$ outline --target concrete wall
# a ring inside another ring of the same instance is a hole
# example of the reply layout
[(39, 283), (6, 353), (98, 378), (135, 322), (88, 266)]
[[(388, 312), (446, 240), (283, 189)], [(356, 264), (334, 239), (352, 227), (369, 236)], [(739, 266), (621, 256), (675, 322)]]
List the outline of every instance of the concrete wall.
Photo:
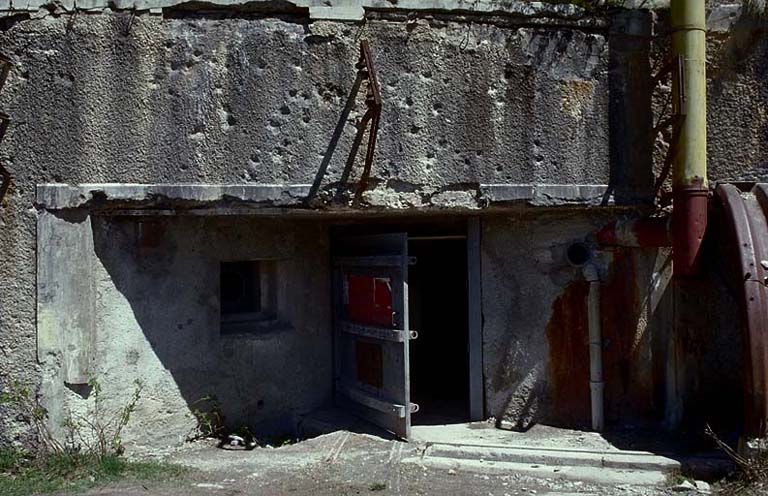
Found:
[[(524, 17), (497, 24), (446, 20), (371, 19), (363, 26), (347, 23), (311, 22), (299, 13), (238, 13), (234, 15), (167, 10), (163, 15), (109, 11), (72, 14), (42, 10), (31, 15), (17, 15), (0, 23), (0, 49), (17, 63), (0, 96), (0, 107), (15, 119), (0, 149), (0, 158), (13, 175), (13, 184), (0, 213), (0, 357), (0, 376), (35, 383), (59, 373), (39, 364), (36, 355), (36, 225), (45, 207), (35, 204), (35, 185), (54, 182), (318, 184), (320, 200), (335, 192), (364, 103), (358, 101), (348, 117), (340, 120), (355, 73), (359, 36), (367, 36), (373, 49), (385, 103), (372, 187), (365, 204), (389, 208), (438, 207), (479, 208), (478, 184), (540, 181), (552, 183), (607, 183), (608, 177), (606, 38), (591, 28), (534, 26)], [(0, 428), (4, 439), (17, 439), (30, 427), (8, 411), (1, 411)], [(326, 175), (317, 174), (326, 154), (331, 156)], [(338, 124), (342, 132), (333, 155), (332, 137)], [(355, 181), (361, 170), (359, 160), (349, 180)]]
[(768, 179), (768, 79), (768, 68), (765, 62), (768, 57), (768, 9), (747, 8), (735, 11), (733, 4), (730, 9), (726, 7), (714, 10), (711, 16), (729, 20), (724, 27), (710, 30), (708, 41), (708, 161), (711, 177), (720, 180), (744, 180), (764, 182)]
[[(362, 97), (342, 125), (343, 132), (324, 178), (317, 178), (322, 159), (333, 150), (332, 137), (354, 79), (361, 35), (370, 39), (385, 101), (373, 183), (399, 193), (415, 193), (413, 202), (444, 190), (464, 190), (476, 183), (608, 183), (607, 89), (604, 36), (575, 29), (502, 28), (491, 25), (468, 26), (450, 23), (368, 21), (363, 32), (348, 24), (319, 22), (308, 25), (305, 19), (288, 17), (219, 18), (188, 13), (179, 18), (117, 13), (54, 17), (19, 22), (0, 35), (0, 46), (19, 61), (0, 103), (17, 120), (2, 147), (20, 186), (46, 182), (106, 182), (311, 183), (320, 179), (323, 189), (339, 180), (358, 121), (364, 111)], [(350, 180), (359, 177), (359, 165)]]
[[(268, 8), (205, 12), (170, 7), (151, 15), (145, 11), (65, 12), (69, 2), (4, 19), (0, 25), (0, 49), (18, 63), (0, 96), (0, 107), (15, 119), (0, 149), (0, 158), (15, 177), (5, 205), (0, 206), (0, 377), (46, 384), (45, 394), (53, 403), (76, 393), (49, 385), (85, 370), (102, 373), (108, 362), (77, 359), (70, 364), (56, 362), (55, 350), (71, 342), (52, 342), (53, 355), (36, 356), (38, 333), (46, 347), (46, 326), (58, 326), (89, 335), (108, 325), (98, 320), (118, 310), (128, 314), (129, 298), (93, 299), (96, 311), (45, 316), (47, 292), (70, 291), (56, 305), (75, 305), (76, 294), (100, 295), (97, 282), (123, 269), (96, 256), (90, 266), (81, 260), (68, 272), (60, 268), (73, 261), (53, 251), (56, 246), (90, 243), (79, 230), (86, 213), (53, 214), (35, 202), (35, 185), (46, 183), (211, 183), (316, 185), (314, 205), (326, 207), (332, 194), (351, 186), (339, 183), (363, 104), (358, 100), (348, 116), (341, 119), (353, 78), (359, 37), (369, 38), (382, 84), (384, 111), (371, 191), (365, 195), (364, 208), (484, 208), (481, 185), (530, 184), (614, 184), (617, 177), (632, 177), (643, 153), (611, 154), (629, 146), (618, 137), (608, 111), (612, 96), (633, 97), (616, 89), (623, 79), (609, 76), (612, 61), (637, 61), (637, 54), (613, 54), (606, 18), (578, 11), (537, 10), (527, 4), (464, 2), (462, 12), (409, 12), (362, 1), (368, 11), (365, 24), (316, 21), (297, 4), (278, 13)], [(551, 352), (546, 332), (553, 317), (580, 307), (582, 297), (578, 274), (554, 261), (571, 236), (582, 237), (600, 222), (568, 210), (574, 219), (543, 217), (538, 221), (489, 220), (485, 253), (486, 353), (489, 413), (517, 422), (535, 384), (544, 384)], [(712, 179), (766, 179), (766, 26), (755, 12), (717, 3), (710, 18), (710, 167)], [(648, 301), (662, 257), (643, 253), (622, 258), (637, 271), (636, 292), (626, 293), (632, 302), (631, 335), (646, 336), (638, 308)], [(45, 228), (56, 223), (62, 236), (36, 264), (36, 223)], [(2, 439), (22, 437), (29, 427), (5, 410), (0, 412)], [(151, 390), (159, 406), (169, 391), (172, 404), (183, 407), (190, 399), (168, 385)], [(39, 286), (41, 312), (36, 313), (36, 268), (60, 278), (58, 287)], [(99, 357), (106, 343), (77, 339), (79, 357)], [(644, 81), (651, 64), (633, 66)], [(353, 184), (361, 169), (359, 159), (349, 177)], [(169, 416), (188, 426), (189, 418), (173, 412)], [(175, 314), (167, 326), (188, 325)], [(148, 336), (140, 357), (152, 356)], [(658, 12), (657, 32), (663, 32), (664, 13)], [(531, 246), (546, 254), (541, 263)], [(174, 427), (169, 437), (176, 439), (182, 429)], [(342, 132), (337, 144), (332, 138), (337, 127)], [(636, 173), (647, 184), (648, 170)], [(133, 321), (133, 336), (142, 327)], [(97, 243), (100, 230), (90, 231)], [(92, 279), (78, 277), (92, 270)]]
[[(155, 446), (179, 444), (195, 425), (189, 410), (208, 406), (199, 399), (216, 394), (229, 425), (244, 425), (272, 435), (292, 432), (299, 417), (331, 398), (330, 290), (328, 239), (327, 229), (315, 223), (247, 218), (187, 217), (163, 218), (98, 216), (69, 220), (46, 212), (40, 219), (38, 331), (41, 361), (44, 367), (43, 404), (51, 412), (51, 423), (55, 428), (68, 412), (83, 413), (93, 402), (82, 383), (94, 376), (102, 385), (105, 404), (110, 408), (126, 404), (136, 378), (144, 382), (145, 388), (136, 415), (126, 431), (126, 441)], [(240, 335), (220, 335), (219, 310), (219, 261), (270, 259), (275, 267), (276, 322)]]
[[(607, 220), (603, 214), (580, 211), (569, 215), (503, 216), (484, 219), (482, 232), (483, 352), (486, 387), (486, 413), (501, 422), (502, 427), (525, 429), (537, 422), (573, 427), (590, 427), (588, 331), (586, 310), (588, 286), (581, 270), (568, 264), (566, 253), (570, 243), (590, 241), (592, 233)], [(616, 250), (598, 251), (595, 259), (601, 272), (605, 376), (606, 418), (609, 422), (629, 425), (648, 424), (657, 420), (655, 397), (657, 380), (653, 369), (655, 336), (660, 336), (669, 322), (671, 307), (664, 304), (671, 267), (668, 254), (657, 250)]]
[[(130, 217), (88, 216), (81, 210), (42, 214), (39, 223), (39, 286), (38, 331), (41, 361), (44, 368), (43, 396), (55, 426), (68, 411), (81, 411), (89, 405), (79, 384), (94, 376), (101, 381), (110, 404), (125, 402), (134, 379), (142, 379), (148, 386), (135, 421), (127, 431), (127, 440), (151, 446), (178, 444), (194, 425), (189, 411), (201, 397), (216, 393), (230, 422), (248, 424), (272, 433), (292, 428), (296, 418), (329, 398), (332, 377), (327, 228), (316, 222), (246, 217)], [(575, 210), (568, 213), (524, 214), (485, 217), (482, 222), (483, 365), (486, 415), (501, 419), (503, 427), (524, 428), (537, 421), (570, 427), (588, 427), (590, 417), (586, 303), (587, 287), (581, 269), (569, 265), (565, 254), (571, 242), (592, 241), (592, 233), (613, 217), (604, 211)], [(606, 415), (610, 423), (647, 424), (658, 419), (665, 371), (654, 371), (656, 357), (665, 357), (671, 307), (666, 303), (670, 266), (667, 252), (616, 249), (599, 252), (597, 260), (603, 280), (603, 334), (605, 339)], [(218, 265), (221, 260), (278, 259), (278, 312), (283, 323), (266, 332), (242, 336), (219, 336)]]

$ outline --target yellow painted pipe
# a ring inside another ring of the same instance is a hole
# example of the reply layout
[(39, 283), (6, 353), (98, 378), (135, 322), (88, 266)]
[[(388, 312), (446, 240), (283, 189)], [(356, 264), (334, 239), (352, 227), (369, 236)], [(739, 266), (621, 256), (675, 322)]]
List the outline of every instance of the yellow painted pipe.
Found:
[(673, 159), (673, 203), (672, 226), (673, 264), (675, 277), (695, 277), (699, 274), (700, 260), (700, 250), (707, 224), (708, 195), (706, 165), (706, 31), (705, 0), (671, 0), (672, 50), (674, 67), (673, 89), (674, 107), (680, 118), (677, 139), (672, 145), (675, 149)]
[(705, 0), (671, 0), (672, 46), (674, 61), (682, 70), (677, 77), (673, 78), (673, 96), (682, 106), (681, 111), (684, 115), (677, 145), (677, 152), (674, 158), (673, 185), (707, 187), (706, 164), (706, 23)]

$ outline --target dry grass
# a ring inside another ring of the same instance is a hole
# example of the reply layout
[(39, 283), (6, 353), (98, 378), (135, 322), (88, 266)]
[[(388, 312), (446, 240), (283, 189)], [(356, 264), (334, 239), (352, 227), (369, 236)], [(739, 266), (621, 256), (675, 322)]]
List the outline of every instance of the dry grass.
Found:
[(751, 456), (745, 456), (740, 454), (717, 436), (711, 428), (707, 426), (705, 432), (728, 457), (732, 460), (736, 467), (736, 471), (729, 477), (719, 483), (716, 487), (716, 493), (722, 495), (742, 495), (747, 496), (768, 494), (768, 452), (758, 451)]

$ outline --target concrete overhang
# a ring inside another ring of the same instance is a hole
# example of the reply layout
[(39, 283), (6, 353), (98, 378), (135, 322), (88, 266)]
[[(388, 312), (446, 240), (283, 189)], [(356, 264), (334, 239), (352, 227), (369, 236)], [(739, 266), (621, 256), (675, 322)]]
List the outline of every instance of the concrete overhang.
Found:
[(37, 186), (36, 203), (43, 208), (51, 210), (68, 209), (87, 207), (106, 208), (170, 208), (181, 209), (210, 206), (223, 203), (240, 204), (245, 206), (294, 207), (302, 205), (310, 191), (311, 185), (277, 185), (269, 184), (247, 185), (171, 184), (152, 184), (94, 183), (77, 185), (55, 184), (43, 184)]
[(162, 14), (165, 9), (197, 7), (210, 10), (214, 8), (224, 9), (260, 11), (280, 11), (305, 10), (310, 20), (358, 21), (365, 19), (366, 11), (415, 11), (510, 15), (511, 16), (537, 18), (551, 17), (564, 21), (570, 20), (576, 22), (583, 20), (589, 12), (577, 2), (532, 2), (525, 0), (406, 0), (402, 2), (392, 2), (388, 0), (288, 0), (277, 2), (270, 0), (204, 0), (195, 4), (189, 0), (60, 0), (55, 2), (51, 0), (0, 0), (0, 12), (9, 14), (38, 11), (48, 6), (55, 6), (64, 11), (76, 11), (99, 12), (114, 9)]
[(350, 207), (349, 202), (328, 200), (323, 195), (310, 199), (311, 184), (254, 184), (248, 185), (226, 184), (148, 184), (94, 183), (73, 185), (61, 184), (39, 184), (36, 191), (36, 206), (46, 210), (86, 209), (109, 214), (143, 215), (150, 214), (237, 215), (287, 213), (306, 214), (402, 213), (424, 212), (472, 212), (536, 207), (541, 208), (617, 208), (609, 187), (605, 185), (509, 184), (463, 184), (458, 188), (432, 190), (426, 187), (415, 191), (400, 192), (385, 188), (366, 191), (362, 207)]

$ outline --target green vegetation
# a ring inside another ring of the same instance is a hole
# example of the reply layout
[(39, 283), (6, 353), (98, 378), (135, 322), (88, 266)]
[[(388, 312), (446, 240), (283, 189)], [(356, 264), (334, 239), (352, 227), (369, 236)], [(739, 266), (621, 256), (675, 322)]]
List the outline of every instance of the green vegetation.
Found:
[(192, 403), (192, 413), (196, 420), (196, 427), (186, 436), (188, 442), (206, 438), (213, 438), (222, 439), (226, 433), (225, 418), (223, 414), (219, 400), (215, 395), (209, 394), (199, 399)]
[(103, 399), (101, 386), (97, 380), (91, 379), (88, 384), (90, 390), (88, 407), (83, 414), (68, 412), (61, 426), (65, 433), (64, 439), (57, 439), (48, 427), (46, 410), (41, 406), (32, 386), (20, 383), (12, 383), (0, 392), (0, 405), (10, 409), (28, 420), (35, 429), (37, 442), (34, 450), (0, 449), (0, 496), (24, 496), (58, 491), (75, 492), (94, 486), (125, 479), (146, 481), (171, 479), (181, 475), (186, 469), (171, 464), (156, 462), (130, 462), (119, 457), (124, 451), (121, 434), (137, 407), (143, 388), (141, 381), (136, 381), (134, 391), (127, 403), (116, 408), (108, 408)]
[(134, 383), (135, 387), (130, 399), (125, 405), (113, 409), (105, 408), (101, 385), (95, 378), (91, 378), (88, 383), (91, 401), (85, 414), (76, 414), (70, 411), (61, 425), (67, 434), (63, 442), (55, 436), (47, 426), (47, 412), (40, 402), (30, 385), (14, 382), (0, 392), (0, 406), (10, 407), (34, 425), (40, 445), (37, 450), (39, 455), (62, 454), (84, 454), (102, 457), (122, 455), (123, 450), (121, 433), (135, 411), (143, 390), (143, 383), (137, 379)]
[(387, 485), (382, 483), (378, 482), (370, 485), (369, 488), (370, 491), (382, 491), (386, 489)]
[(283, 447), (295, 444), (304, 440), (293, 433), (286, 433), (267, 437), (257, 438), (249, 426), (242, 424), (232, 424), (227, 421), (218, 398), (213, 394), (208, 394), (192, 403), (192, 413), (196, 420), (196, 426), (186, 435), (186, 441), (191, 442), (201, 439), (217, 439), (221, 442), (220, 447), (228, 442), (228, 435), (233, 434), (242, 438), (246, 444), (246, 449), (252, 449), (258, 446)]
[(58, 491), (75, 492), (94, 486), (121, 480), (161, 481), (175, 478), (184, 474), (185, 469), (179, 466), (157, 462), (131, 462), (114, 455), (102, 456), (82, 454), (52, 454), (44, 456), (36, 456), (30, 453), (16, 450), (0, 450), (0, 496), (24, 496)]

